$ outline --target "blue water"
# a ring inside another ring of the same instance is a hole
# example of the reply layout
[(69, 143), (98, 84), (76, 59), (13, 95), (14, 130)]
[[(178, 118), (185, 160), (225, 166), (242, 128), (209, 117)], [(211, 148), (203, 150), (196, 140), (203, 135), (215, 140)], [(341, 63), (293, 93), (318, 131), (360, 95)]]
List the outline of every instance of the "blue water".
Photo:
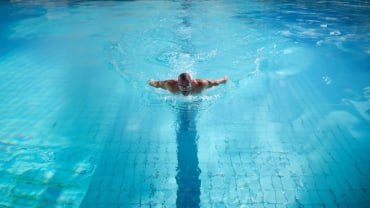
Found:
[[(7, 1), (0, 4), (0, 207), (367, 207), (370, 202), (370, 86), (370, 3), (365, 1), (240, 1), (236, 0), (192, 1)], [(158, 80), (176, 78), (180, 72), (187, 72), (196, 78), (216, 79), (228, 75), (228, 83), (189, 97), (178, 96), (149, 86), (147, 81), (152, 78)]]

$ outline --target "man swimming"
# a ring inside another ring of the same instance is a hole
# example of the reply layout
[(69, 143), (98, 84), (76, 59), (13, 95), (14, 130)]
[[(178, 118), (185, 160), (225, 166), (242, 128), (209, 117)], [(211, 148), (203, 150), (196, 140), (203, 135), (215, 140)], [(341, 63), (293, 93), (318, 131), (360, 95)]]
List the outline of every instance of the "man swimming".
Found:
[(216, 79), (217, 80), (198, 79), (191, 79), (191, 76), (187, 73), (183, 73), (178, 76), (178, 80), (168, 80), (158, 81), (152, 80), (154, 79), (149, 80), (149, 84), (154, 87), (159, 88), (165, 89), (171, 92), (172, 93), (177, 94), (181, 92), (184, 96), (188, 96), (190, 94), (195, 94), (200, 93), (204, 90), (220, 84), (226, 83), (228, 79), (226, 75), (224, 78)]

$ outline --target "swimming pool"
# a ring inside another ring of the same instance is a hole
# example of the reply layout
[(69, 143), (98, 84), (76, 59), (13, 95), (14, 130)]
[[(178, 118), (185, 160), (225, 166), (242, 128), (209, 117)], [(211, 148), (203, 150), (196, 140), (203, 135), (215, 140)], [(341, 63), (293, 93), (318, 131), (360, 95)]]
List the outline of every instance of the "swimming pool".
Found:
[[(0, 45), (0, 149), (0, 207), (271, 207), (366, 207), (370, 202), (370, 161), (368, 154), (370, 147), (370, 3), (360, 1), (240, 1), (236, 0), (192, 1), (64, 1), (31, 3), (27, 1), (11, 1), (0, 3), (1, 20)], [(173, 78), (183, 71), (190, 73), (193, 77), (214, 79), (228, 75), (228, 84), (213, 88), (198, 96), (182, 97), (149, 86), (147, 82), (151, 78), (159, 80)]]

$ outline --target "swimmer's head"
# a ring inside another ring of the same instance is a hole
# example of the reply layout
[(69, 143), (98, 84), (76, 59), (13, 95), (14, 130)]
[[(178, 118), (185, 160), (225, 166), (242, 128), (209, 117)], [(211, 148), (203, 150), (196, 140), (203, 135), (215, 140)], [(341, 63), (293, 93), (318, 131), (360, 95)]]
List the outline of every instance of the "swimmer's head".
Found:
[(191, 76), (187, 73), (183, 73), (179, 75), (178, 80), (178, 87), (181, 92), (184, 96), (188, 96), (191, 92)]

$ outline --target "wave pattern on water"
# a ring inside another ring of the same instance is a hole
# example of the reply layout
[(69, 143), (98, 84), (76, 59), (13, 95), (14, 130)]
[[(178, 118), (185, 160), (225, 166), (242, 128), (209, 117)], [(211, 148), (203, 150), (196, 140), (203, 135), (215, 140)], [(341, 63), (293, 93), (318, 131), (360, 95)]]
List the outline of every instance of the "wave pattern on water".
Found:
[[(315, 206), (347, 206), (364, 207), (369, 204), (370, 185), (369, 180), (369, 82), (369, 1), (243, 1), (239, 0), (193, 1), (21, 1), (0, 2), (0, 11), (7, 14), (1, 19), (0, 50), (0, 83), (1, 87), (0, 130), (0, 206), (39, 206), (104, 207), (111, 206), (134, 207), (186, 207), (188, 201), (192, 201), (192, 207)], [(180, 72), (189, 72), (193, 77), (210, 79), (229, 76), (227, 84), (207, 90), (202, 94), (185, 97), (148, 86), (148, 79), (176, 79)]]

